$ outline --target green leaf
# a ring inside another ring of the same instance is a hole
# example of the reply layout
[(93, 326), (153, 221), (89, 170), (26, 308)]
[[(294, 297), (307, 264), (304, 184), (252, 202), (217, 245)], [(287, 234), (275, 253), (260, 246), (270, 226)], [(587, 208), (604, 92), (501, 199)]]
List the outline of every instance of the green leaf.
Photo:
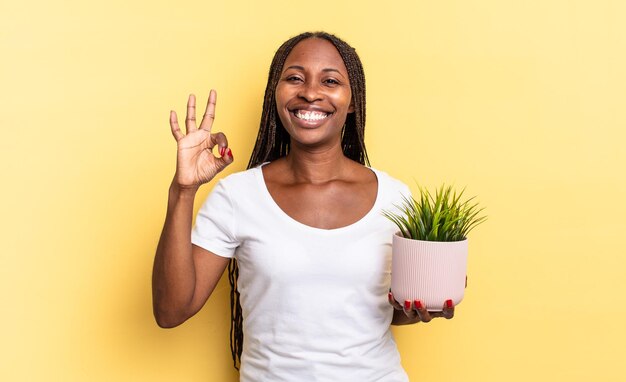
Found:
[(398, 213), (383, 211), (383, 215), (389, 219), (397, 226), (404, 237), (414, 239), (436, 241), (456, 241), (465, 239), (471, 230), (486, 220), (486, 216), (478, 216), (485, 208), (478, 208), (477, 202), (472, 202), (475, 196), (463, 201), (461, 199), (465, 191), (464, 187), (459, 193), (450, 186), (443, 185), (435, 190), (435, 196), (426, 189), (418, 184), (419, 192), (418, 197), (403, 197), (402, 204), (396, 206)]

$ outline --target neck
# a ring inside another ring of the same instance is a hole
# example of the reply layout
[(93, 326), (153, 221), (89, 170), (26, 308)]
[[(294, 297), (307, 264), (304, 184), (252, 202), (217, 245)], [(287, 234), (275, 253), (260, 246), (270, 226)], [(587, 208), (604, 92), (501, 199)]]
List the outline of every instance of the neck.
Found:
[(294, 180), (299, 183), (324, 183), (342, 177), (349, 161), (344, 155), (339, 141), (338, 144), (328, 147), (316, 149), (314, 148), (304, 148), (292, 145), (289, 153), (285, 158), (287, 167), (291, 173)]

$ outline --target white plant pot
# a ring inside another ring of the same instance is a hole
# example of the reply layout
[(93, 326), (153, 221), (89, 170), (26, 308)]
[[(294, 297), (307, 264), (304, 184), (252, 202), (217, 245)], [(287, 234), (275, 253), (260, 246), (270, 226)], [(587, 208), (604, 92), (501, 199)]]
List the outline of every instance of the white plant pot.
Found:
[(451, 299), (456, 307), (463, 299), (466, 282), (468, 249), (468, 240), (453, 242), (438, 242), (407, 239), (395, 234), (392, 243), (392, 271), (391, 290), (395, 299), (402, 304), (407, 300), (413, 301), (420, 300), (429, 311), (441, 311), (446, 300)]

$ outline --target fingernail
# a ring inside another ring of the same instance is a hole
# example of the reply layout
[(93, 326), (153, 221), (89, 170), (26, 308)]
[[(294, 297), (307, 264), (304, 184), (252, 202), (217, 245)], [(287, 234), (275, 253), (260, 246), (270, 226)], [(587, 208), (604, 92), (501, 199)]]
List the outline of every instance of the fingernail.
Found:
[(450, 298), (449, 300), (446, 300), (446, 307), (449, 308), (453, 308), (454, 304), (453, 306), (453, 302)]
[(390, 291), (388, 294), (388, 298), (391, 302), (393, 298), (393, 296), (391, 292)]
[(225, 153), (226, 148), (224, 147), (220, 147), (219, 152), (220, 152), (220, 156), (222, 156), (223, 157)]
[(230, 159), (234, 159), (231, 149), (229, 147), (227, 154), (228, 152), (228, 156), (232, 158)]
[(415, 304), (417, 310), (421, 310), (423, 309), (423, 305), (421, 301), (419, 300), (415, 300), (414, 304)]
[(411, 301), (409, 300), (405, 300), (404, 305), (404, 306), (406, 310), (410, 310), (411, 308)]

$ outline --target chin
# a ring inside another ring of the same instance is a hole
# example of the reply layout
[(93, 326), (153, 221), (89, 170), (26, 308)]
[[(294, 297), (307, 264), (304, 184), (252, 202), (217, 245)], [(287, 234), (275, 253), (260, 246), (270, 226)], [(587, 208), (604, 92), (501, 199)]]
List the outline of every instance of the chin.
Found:
[(302, 147), (317, 148), (340, 146), (341, 144), (341, 136), (339, 135), (335, 137), (323, 136), (316, 134), (292, 134), (291, 137), (291, 146), (297, 145)]

